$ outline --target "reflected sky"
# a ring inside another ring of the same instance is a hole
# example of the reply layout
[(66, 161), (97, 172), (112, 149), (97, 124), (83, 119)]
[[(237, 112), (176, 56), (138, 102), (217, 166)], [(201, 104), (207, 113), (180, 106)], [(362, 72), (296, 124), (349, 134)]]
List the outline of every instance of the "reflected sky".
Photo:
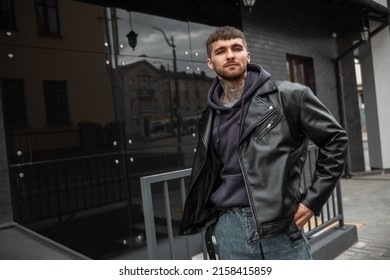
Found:
[[(162, 33), (154, 28), (155, 27), (163, 30), (170, 41), (172, 36), (176, 47), (176, 52), (178, 71), (194, 72), (199, 73), (203, 70), (208, 76), (215, 77), (214, 72), (209, 70), (205, 62), (207, 58), (205, 43), (209, 35), (216, 27), (193, 23), (184, 22), (165, 18), (141, 13), (133, 12), (129, 13), (128, 11), (117, 9), (118, 27), (118, 41), (121, 46), (119, 58), (119, 64), (123, 65), (133, 63), (140, 60), (148, 59), (159, 68), (161, 64), (173, 71), (173, 58), (172, 49), (166, 42)], [(137, 40), (137, 44), (134, 51), (129, 45), (126, 36), (131, 29), (138, 34)]]

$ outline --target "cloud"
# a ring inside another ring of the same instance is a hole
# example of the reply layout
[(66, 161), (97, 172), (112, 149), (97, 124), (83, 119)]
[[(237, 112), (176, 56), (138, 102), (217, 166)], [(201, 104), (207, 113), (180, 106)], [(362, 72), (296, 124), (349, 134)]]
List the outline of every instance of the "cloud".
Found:
[[(165, 40), (163, 34), (159, 31), (153, 28), (153, 26), (157, 27), (163, 30), (169, 40), (173, 37), (176, 48), (176, 55), (178, 62), (178, 71), (184, 71), (188, 67), (193, 70), (200, 69), (207, 72), (205, 42), (209, 34), (216, 28), (214, 27), (196, 23), (191, 23), (135, 12), (131, 12), (131, 25), (130, 22), (130, 13), (124, 10), (117, 10), (118, 22), (118, 42), (124, 46), (120, 51), (120, 58), (127, 63), (131, 63), (139, 60), (139, 56), (148, 57), (155, 60), (160, 59), (168, 63), (173, 59), (172, 49)], [(128, 46), (127, 35), (131, 29), (138, 34), (137, 41), (137, 45), (134, 51)]]

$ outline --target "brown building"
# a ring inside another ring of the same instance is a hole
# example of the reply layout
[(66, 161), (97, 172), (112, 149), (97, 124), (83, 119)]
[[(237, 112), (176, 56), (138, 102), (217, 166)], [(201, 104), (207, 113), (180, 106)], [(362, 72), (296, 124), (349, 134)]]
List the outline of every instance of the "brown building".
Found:
[[(79, 3), (72, 1), (55, 1), (50, 5), (44, 1), (34, 1), (10, 1), (13, 5), (13, 11), (15, 15), (15, 28), (4, 30), (0, 39), (0, 45), (5, 129), (14, 143), (9, 145), (10, 151), (9, 157), (13, 157), (17, 151), (22, 153), (65, 148), (76, 148), (79, 144), (76, 138), (69, 138), (61, 144), (53, 144), (54, 138), (61, 138), (78, 129), (79, 125), (86, 122), (104, 125), (115, 120), (113, 97), (111, 93), (110, 70), (106, 63), (106, 55), (103, 8)], [(52, 145), (45, 142), (44, 138), (51, 138)]]

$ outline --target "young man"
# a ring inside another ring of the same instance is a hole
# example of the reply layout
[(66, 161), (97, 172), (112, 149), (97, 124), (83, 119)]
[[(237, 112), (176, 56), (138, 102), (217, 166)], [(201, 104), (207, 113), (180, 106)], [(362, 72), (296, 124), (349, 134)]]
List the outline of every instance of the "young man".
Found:
[[(311, 259), (308, 243), (302, 232), (303, 227), (315, 213), (318, 213), (331, 194), (343, 171), (347, 152), (348, 139), (345, 131), (308, 87), (286, 81), (272, 81), (270, 74), (259, 65), (250, 64), (250, 55), (244, 35), (240, 30), (227, 26), (216, 29), (207, 40), (208, 67), (216, 72), (217, 76), (209, 90), (208, 107), (203, 113), (199, 127), (199, 140), (193, 166), (189, 190), (179, 231), (183, 235), (194, 234), (207, 229), (213, 229), (218, 247), (218, 255), (220, 259)], [(309, 138), (320, 148), (312, 185), (304, 190), (300, 189), (301, 174), (306, 157)]]

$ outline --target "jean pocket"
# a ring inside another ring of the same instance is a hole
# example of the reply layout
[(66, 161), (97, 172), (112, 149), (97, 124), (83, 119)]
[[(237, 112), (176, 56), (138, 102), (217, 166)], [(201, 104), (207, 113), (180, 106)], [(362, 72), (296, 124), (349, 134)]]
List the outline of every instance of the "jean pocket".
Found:
[(306, 246), (306, 240), (305, 242), (304, 238), (300, 238), (296, 240), (291, 242), (291, 246), (295, 249), (300, 248), (298, 247)]
[(287, 232), (289, 237), (291, 241), (292, 242), (293, 242), (302, 238), (302, 230), (299, 230), (296, 224), (295, 223), (293, 219), (289, 225)]

